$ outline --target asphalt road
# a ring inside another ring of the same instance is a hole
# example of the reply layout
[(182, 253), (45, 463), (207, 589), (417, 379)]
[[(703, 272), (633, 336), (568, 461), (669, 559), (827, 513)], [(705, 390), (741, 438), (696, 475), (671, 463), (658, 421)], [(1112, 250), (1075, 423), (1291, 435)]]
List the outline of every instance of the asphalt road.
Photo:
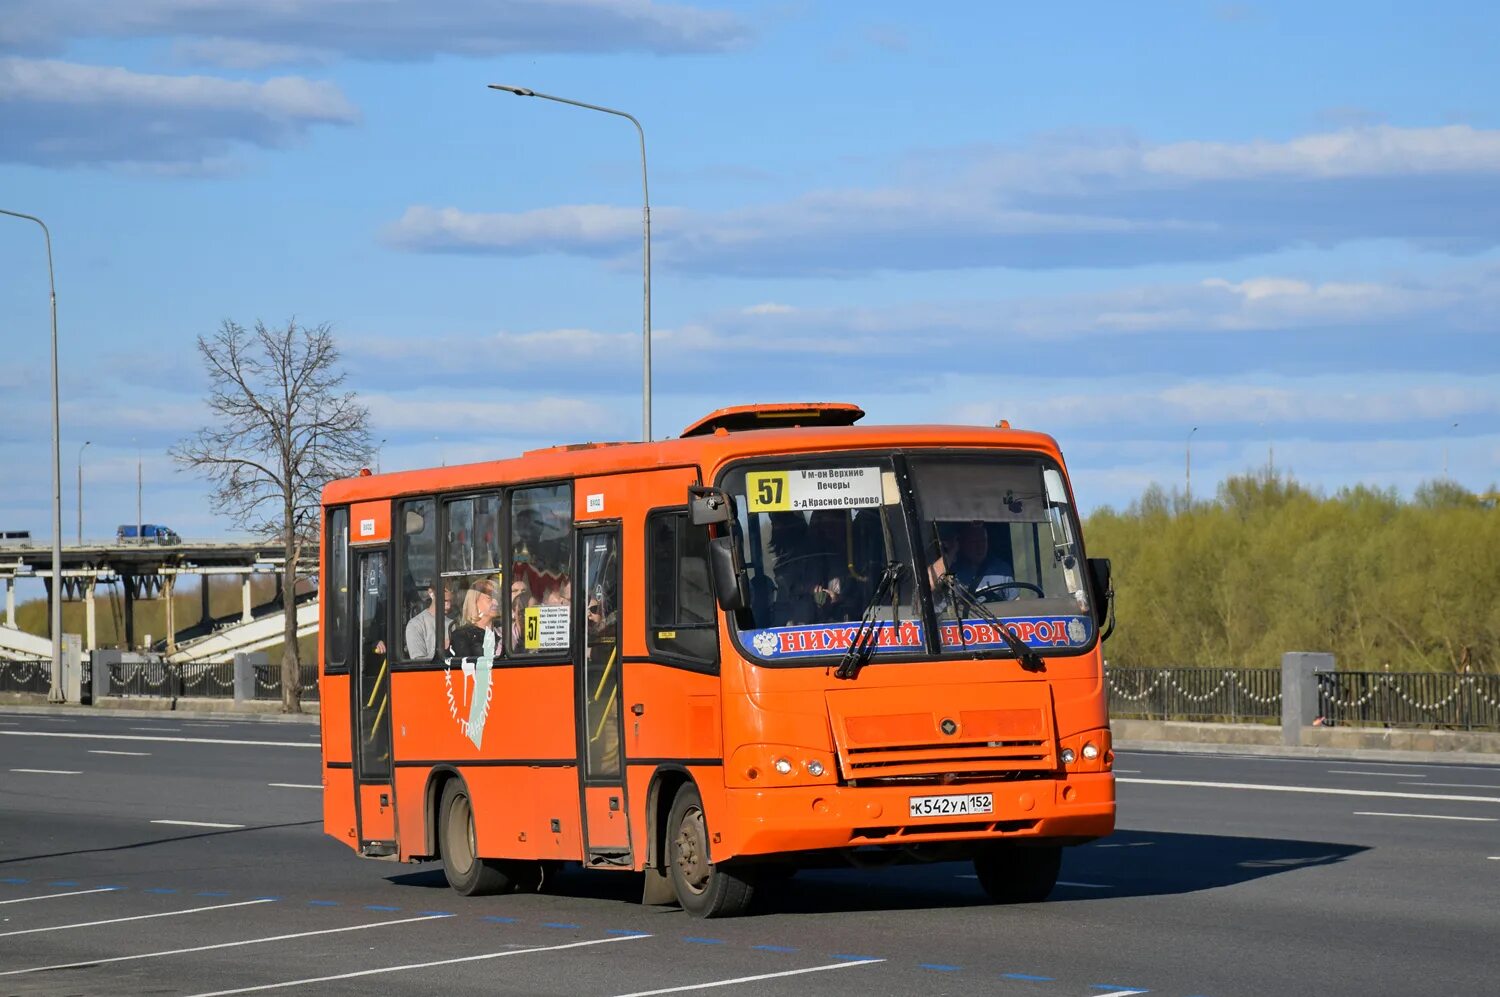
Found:
[(989, 907), (963, 864), (802, 873), (741, 919), (700, 922), (675, 909), (639, 907), (629, 877), (606, 873), (565, 873), (544, 894), (464, 899), (446, 888), (439, 868), (366, 861), (322, 834), (316, 726), (258, 721), (0, 713), (0, 994), (202, 995), (215, 993), (618, 995), (709, 992), (756, 997), (801, 994), (963, 994), (1100, 997), (1140, 992), (1207, 997), (1247, 994), (1495, 994), (1500, 987), (1500, 767), (1123, 752), (1118, 759), (1121, 830), (1112, 839), (1068, 852), (1059, 887), (1045, 905)]

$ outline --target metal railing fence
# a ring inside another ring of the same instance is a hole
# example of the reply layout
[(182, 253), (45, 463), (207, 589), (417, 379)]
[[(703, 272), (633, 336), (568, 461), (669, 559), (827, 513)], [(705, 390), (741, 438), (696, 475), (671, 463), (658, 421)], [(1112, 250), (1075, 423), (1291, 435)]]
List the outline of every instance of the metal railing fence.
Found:
[(1341, 671), (1317, 674), (1319, 711), (1325, 722), (1337, 725), (1364, 725), (1472, 730), (1500, 730), (1500, 675), (1488, 674), (1367, 672)]
[[(181, 664), (155, 660), (143, 662), (123, 662), (101, 666), (109, 668), (108, 689), (109, 696), (168, 698), (193, 697), (232, 699), (235, 694), (233, 661)], [(254, 700), (281, 700), (281, 668), (279, 663), (254, 666)], [(304, 663), (300, 666), (301, 698), (306, 701), (318, 700), (317, 665)], [(41, 691), (47, 692), (46, 672), (44, 668)]]
[(1279, 722), (1281, 714), (1281, 672), (1279, 668), (1130, 667), (1108, 666), (1105, 671), (1110, 715), (1123, 718), (1166, 720), (1173, 719), (1231, 722)]
[(47, 694), (50, 690), (51, 664), (50, 660), (0, 660), (0, 692), (29, 693)]

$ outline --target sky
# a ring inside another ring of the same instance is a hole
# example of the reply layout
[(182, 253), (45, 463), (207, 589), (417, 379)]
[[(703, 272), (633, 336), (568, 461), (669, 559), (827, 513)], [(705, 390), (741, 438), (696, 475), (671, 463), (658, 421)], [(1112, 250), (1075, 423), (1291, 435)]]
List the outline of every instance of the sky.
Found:
[[(1500, 482), (1500, 76), (1500, 9), (1486, 3), (1175, 3), (1079, 4), (597, 0), (0, 0), (0, 207), (41, 216), (52, 230), (59, 310), (64, 536), (74, 539), (82, 463), (85, 537), (107, 537), (135, 515), (138, 466), (145, 517), (193, 538), (234, 536), (199, 478), (174, 466), (166, 450), (206, 422), (206, 379), (194, 342), (224, 321), (330, 324), (388, 470), (501, 457), (551, 443), (640, 438), (642, 273), (640, 144), (626, 119), (486, 89), (500, 82), (631, 112), (645, 128), (652, 210), (654, 433), (662, 438), (721, 405), (782, 400), (856, 401), (873, 423), (1012, 423), (1059, 439), (1082, 507), (1125, 506), (1152, 483), (1183, 489), (1190, 446), (1193, 492), (1268, 464), (1328, 493), (1360, 482), (1405, 493), (1444, 474), (1476, 492)], [(36, 226), (0, 217), (0, 527), (51, 536), (47, 265)]]

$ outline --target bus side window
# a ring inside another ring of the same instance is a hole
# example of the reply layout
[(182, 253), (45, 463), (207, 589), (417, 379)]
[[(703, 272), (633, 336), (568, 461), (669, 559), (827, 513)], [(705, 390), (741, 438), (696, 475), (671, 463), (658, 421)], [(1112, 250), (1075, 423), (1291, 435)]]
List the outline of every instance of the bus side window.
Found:
[(648, 564), (648, 597), (647, 646), (653, 654), (686, 659), (703, 665), (716, 666), (718, 662), (718, 644), (716, 608), (709, 581), (706, 530), (692, 527), (684, 512), (656, 512), (649, 517), (647, 526)]
[(568, 650), (570, 641), (569, 608), (573, 598), (572, 571), (573, 521), (572, 489), (570, 483), (512, 490), (510, 494), (510, 573), (508, 579), (507, 648), (513, 654), (560, 653)]
[(347, 648), (349, 628), (349, 512), (347, 508), (335, 508), (328, 513), (325, 540), (329, 577), (325, 582), (327, 622), (324, 628), (325, 645), (325, 664), (327, 669), (342, 669), (347, 667)]

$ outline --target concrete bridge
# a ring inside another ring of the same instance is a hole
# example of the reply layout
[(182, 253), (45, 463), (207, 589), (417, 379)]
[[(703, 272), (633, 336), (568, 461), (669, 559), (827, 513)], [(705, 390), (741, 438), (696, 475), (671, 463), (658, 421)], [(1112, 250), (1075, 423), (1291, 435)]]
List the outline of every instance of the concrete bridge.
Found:
[[(134, 607), (136, 600), (163, 600), (166, 637), (152, 645), (172, 661), (222, 660), (237, 652), (263, 649), (282, 641), (282, 547), (278, 541), (186, 540), (171, 544), (158, 544), (149, 539), (72, 544), (62, 549), (61, 590), (63, 600), (81, 602), (86, 610), (82, 637), (84, 654), (98, 647), (97, 618), (97, 587), (119, 585), (123, 596), (124, 641), (129, 650), (137, 647)], [(0, 540), (0, 581), (5, 587), (5, 614), (0, 629), (0, 658), (50, 658), (53, 649), (51, 639), (19, 630), (16, 619), (16, 585), (21, 580), (40, 579), (50, 600), (55, 590), (51, 567), (50, 540)], [(225, 575), (240, 577), (241, 596), (238, 614), (215, 619), (210, 612), (208, 578)], [(202, 607), (198, 623), (179, 628), (174, 595), (178, 581), (185, 576), (199, 576)], [(317, 630), (317, 604), (312, 592), (297, 597), (298, 636), (304, 636)], [(257, 605), (252, 598), (252, 578), (262, 574), (275, 580), (275, 595)], [(297, 566), (300, 577), (316, 576), (316, 556)]]

